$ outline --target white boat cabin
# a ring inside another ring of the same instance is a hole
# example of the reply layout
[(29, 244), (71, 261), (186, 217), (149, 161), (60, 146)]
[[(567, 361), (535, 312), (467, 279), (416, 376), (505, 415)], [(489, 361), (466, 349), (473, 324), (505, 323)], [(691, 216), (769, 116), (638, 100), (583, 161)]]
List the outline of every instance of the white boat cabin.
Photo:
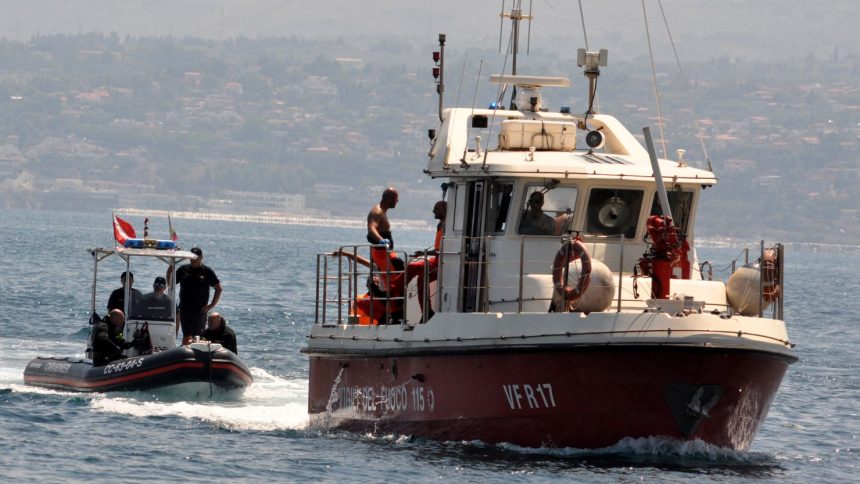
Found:
[[(510, 109), (444, 109), (439, 130), (430, 132), (432, 142), (425, 174), (446, 181), (448, 209), (438, 268), (438, 279), (426, 295), (419, 295), (411, 284), (405, 295), (381, 295), (390, 311), (393, 299), (404, 299), (404, 322), (411, 326), (423, 321), (417, 298), (426, 296), (435, 312), (547, 313), (555, 288), (551, 269), (558, 250), (569, 240), (578, 236), (593, 260), (601, 262), (611, 275), (597, 280), (593, 275), (587, 292), (612, 291), (612, 304), (595, 310), (639, 311), (655, 305), (650, 279), (638, 272), (640, 259), (649, 249), (646, 222), (650, 215), (663, 215), (649, 155), (633, 134), (612, 116), (597, 114), (586, 117), (571, 114), (567, 107), (551, 112), (541, 93), (544, 87), (567, 87), (568, 79), (525, 76), (492, 76), (494, 82), (513, 85), (517, 93)], [(687, 302), (687, 309), (719, 313), (730, 312), (724, 282), (703, 279), (695, 253), (695, 215), (701, 192), (718, 181), (712, 172), (688, 166), (680, 149), (676, 160), (658, 159), (675, 225), (689, 248), (682, 263), (673, 270), (668, 299)], [(317, 323), (356, 323), (354, 304), (366, 273), (340, 258), (319, 260)], [(350, 246), (342, 249), (357, 254), (368, 246)]]

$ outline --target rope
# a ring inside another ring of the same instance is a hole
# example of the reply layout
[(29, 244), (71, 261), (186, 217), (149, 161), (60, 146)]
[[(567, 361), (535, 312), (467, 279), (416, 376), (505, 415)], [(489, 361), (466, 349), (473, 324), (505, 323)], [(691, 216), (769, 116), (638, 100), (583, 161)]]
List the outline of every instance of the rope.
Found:
[(584, 16), (582, 4), (582, 0), (578, 0), (580, 15), (583, 32), (585, 44), (586, 51), (590, 50), (589, 49), (588, 41), (587, 37), (586, 26), (584, 19)]
[(664, 160), (667, 156), (667, 150), (665, 138), (659, 91), (656, 75), (656, 69), (653, 54), (650, 32), (645, 5), (645, 0), (642, 0), (643, 15), (645, 23), (646, 34), (652, 71), (652, 75), (658, 116), (658, 124), (660, 132)]
[(213, 388), (212, 360), (211, 342), (207, 342), (207, 352), (209, 356), (209, 387), (210, 391), (209, 398), (212, 398), (214, 393)]
[[(775, 341), (787, 346), (791, 346), (790, 341), (767, 335), (736, 330), (686, 329), (652, 329), (605, 331), (601, 331), (574, 333), (570, 332), (536, 334), (532, 335), (522, 335), (487, 337), (472, 337), (440, 338), (436, 339), (424, 338), (419, 342), (427, 343), (450, 342), (483, 341), (505, 341), (509, 339), (523, 340), (534, 338), (588, 336), (623, 335), (629, 333), (639, 334), (646, 333), (665, 333), (669, 335), (676, 333), (701, 333), (731, 335), (741, 337), (745, 335)], [(388, 342), (402, 342), (401, 338), (364, 337), (329, 335), (320, 337), (325, 339), (340, 340)], [(646, 345), (656, 343), (650, 342), (642, 342), (638, 343), (622, 342), (614, 343), (613, 342), (598, 343), (603, 346), (641, 344)], [(309, 335), (308, 339), (315, 339), (314, 335)], [(413, 345), (410, 349), (419, 349)], [(660, 345), (667, 345), (664, 341)]]
[(658, 0), (658, 4), (662, 15), (667, 32), (674, 54), (675, 58), (690, 104), (697, 136), (707, 163), (707, 167), (709, 171), (713, 171), (712, 169), (711, 162), (706, 149), (704, 141), (704, 134), (698, 122), (698, 117), (695, 110), (692, 99), (692, 94), (689, 87), (689, 84), (679, 59), (679, 57), (668, 23), (662, 4), (662, 0)]

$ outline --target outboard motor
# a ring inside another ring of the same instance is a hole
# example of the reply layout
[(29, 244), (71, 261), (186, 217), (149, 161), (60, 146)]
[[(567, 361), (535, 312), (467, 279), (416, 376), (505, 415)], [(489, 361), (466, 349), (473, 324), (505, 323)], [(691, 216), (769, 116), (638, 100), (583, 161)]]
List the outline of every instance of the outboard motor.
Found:
[(87, 346), (85, 352), (85, 358), (92, 359), (94, 355), (93, 343), (93, 325), (97, 323), (101, 319), (97, 313), (93, 313), (90, 318), (89, 321), (90, 330), (87, 339)]

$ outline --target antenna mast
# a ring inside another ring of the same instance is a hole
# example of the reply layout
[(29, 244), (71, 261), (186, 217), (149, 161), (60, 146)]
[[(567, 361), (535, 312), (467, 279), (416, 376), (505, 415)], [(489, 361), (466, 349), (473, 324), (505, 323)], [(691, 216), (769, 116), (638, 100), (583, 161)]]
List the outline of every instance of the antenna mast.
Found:
[(438, 103), (438, 116), (441, 123), (443, 120), (443, 113), (444, 75), (444, 48), (447, 34), (441, 33), (438, 36), (440, 51), (434, 51), (432, 55), (435, 66), (432, 70), (433, 76), (437, 85)]
[[(517, 60), (519, 45), (520, 20), (528, 20), (527, 54), (530, 50), (530, 38), (532, 15), (532, 0), (529, 1), (529, 13), (524, 15), (522, 9), (522, 0), (513, 0), (510, 13), (505, 11), (505, 0), (502, 0), (502, 10), (500, 14), (500, 49), (501, 47), (502, 31), (503, 27), (501, 24), (505, 18), (510, 18), (512, 23), (510, 50), (512, 57), (512, 66), (511, 75), (517, 75)], [(511, 109), (515, 109), (514, 100), (516, 97), (516, 85), (512, 90), (511, 105)]]
[[(522, 0), (513, 0), (510, 13), (505, 11), (505, 0), (502, 0), (502, 10), (500, 14), (501, 19), (510, 18), (512, 23), (512, 33), (513, 41), (511, 42), (512, 66), (512, 75), (517, 75), (517, 58), (519, 46), (520, 20), (528, 20), (527, 54), (530, 49), (530, 37), (532, 14), (532, 1), (529, 2), (529, 14), (523, 14), (522, 5)], [(500, 26), (500, 48), (502, 32)]]

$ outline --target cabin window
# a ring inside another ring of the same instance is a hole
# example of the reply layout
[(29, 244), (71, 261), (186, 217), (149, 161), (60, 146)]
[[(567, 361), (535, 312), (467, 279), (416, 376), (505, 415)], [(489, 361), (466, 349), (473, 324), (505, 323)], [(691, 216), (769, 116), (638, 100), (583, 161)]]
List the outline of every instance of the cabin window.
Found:
[(456, 233), (462, 233), (464, 222), (464, 215), (466, 208), (466, 204), (465, 199), (467, 190), (460, 190), (460, 185), (451, 182), (448, 189), (453, 191), (453, 207), (448, 207), (453, 209), (453, 228)]
[(635, 238), (636, 231), (644, 194), (642, 190), (596, 188), (591, 190), (587, 211), (586, 234), (591, 235), (614, 236), (623, 235), (627, 238)]
[(506, 230), (509, 211), (514, 187), (513, 182), (509, 181), (498, 181), (490, 184), (489, 188), (487, 212), (485, 232), (497, 234), (502, 233)]
[[(679, 228), (681, 234), (686, 235), (691, 213), (693, 197), (693, 191), (682, 191), (679, 186), (676, 189), (667, 193), (674, 224)], [(663, 214), (659, 199), (659, 194), (655, 192), (650, 213), (650, 215), (661, 215)]]
[(524, 194), (518, 233), (524, 235), (558, 235), (571, 232), (578, 193), (577, 187), (565, 186), (558, 186), (558, 181), (554, 181), (547, 184), (527, 186)]

